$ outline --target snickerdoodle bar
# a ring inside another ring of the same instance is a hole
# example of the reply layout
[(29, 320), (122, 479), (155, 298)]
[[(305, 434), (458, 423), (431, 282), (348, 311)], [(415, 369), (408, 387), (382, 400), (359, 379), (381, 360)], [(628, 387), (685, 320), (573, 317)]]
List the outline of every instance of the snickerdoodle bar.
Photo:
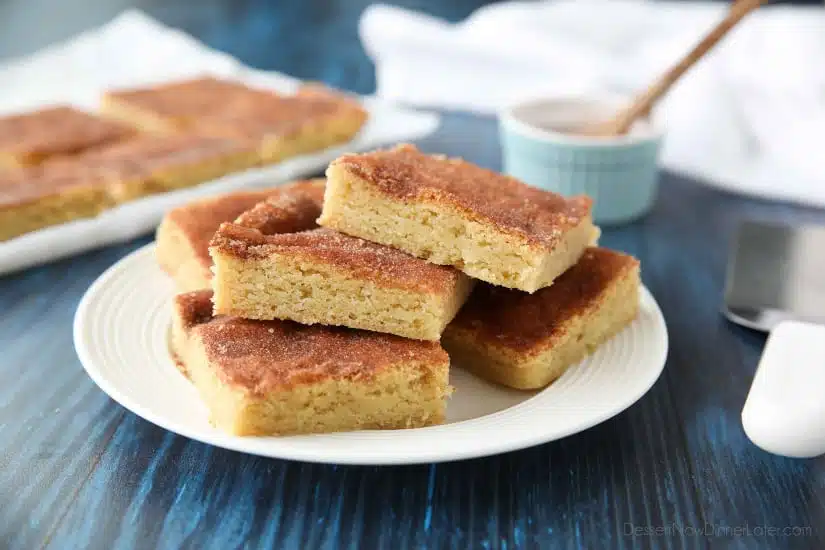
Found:
[[(320, 212), (324, 185), (320, 183), (312, 196), (305, 192), (273, 196), (242, 215), (233, 223), (222, 224), (212, 239), (210, 251), (214, 266), (213, 288), (216, 312), (254, 319), (287, 319), (306, 324), (336, 325), (388, 333), (423, 340), (438, 340), (445, 327), (465, 301), (471, 288), (471, 279), (451, 268), (428, 263), (398, 250), (315, 226), (314, 221)], [(297, 218), (311, 220), (313, 228), (293, 229), (289, 221)]]
[(209, 76), (203, 76), (186, 80), (138, 88), (113, 90), (104, 94), (101, 104), (101, 110), (104, 115), (124, 122), (147, 132), (171, 133), (183, 131), (191, 131), (206, 117), (225, 110), (246, 109), (249, 104), (270, 103), (277, 100), (277, 95), (272, 92), (255, 89), (238, 82)]
[(223, 109), (201, 119), (197, 125), (199, 130), (211, 133), (245, 139), (257, 144), (261, 163), (268, 164), (278, 162), (292, 157), (317, 151), (348, 142), (358, 133), (366, 121), (367, 113), (358, 101), (341, 93), (319, 85), (304, 85), (293, 95), (274, 98), (267, 102), (249, 103), (234, 109)]
[(331, 163), (327, 171), (328, 183), (320, 225), (351, 235), (397, 248), (436, 264), (453, 266), (470, 276), (497, 285), (532, 292), (552, 284), (553, 280), (575, 263), (598, 233), (591, 219), (591, 199), (585, 196), (569, 198), (531, 187), (517, 180), (458, 159), (425, 154), (410, 145), (402, 145), (392, 149), (344, 156)]
[(344, 94), (319, 85), (303, 85), (295, 94), (283, 95), (267, 90), (253, 88), (237, 82), (210, 77), (204, 77), (185, 81), (139, 89), (114, 91), (105, 95), (103, 102), (104, 113), (132, 124), (143, 130), (166, 132), (186, 131), (231, 137), (247, 140), (255, 146), (261, 163), (267, 164), (350, 141), (366, 122), (367, 114), (358, 101)]
[(78, 219), (93, 217), (112, 204), (106, 182), (99, 177), (72, 166), (65, 166), (58, 170), (45, 169), (42, 165), (0, 174), (0, 242), (46, 227)]
[(586, 250), (579, 261), (556, 280), (553, 285), (530, 294), (479, 283), (464, 307), (445, 331), (442, 340), (454, 363), (494, 382), (520, 389), (531, 389), (543, 387), (562, 375), (567, 368), (581, 360), (631, 322), (637, 314), (639, 301), (639, 262), (633, 257), (606, 249), (593, 247)]
[(213, 316), (210, 290), (202, 290), (177, 296), (174, 301), (172, 347), (181, 369), (194, 384), (210, 411), (211, 421), (217, 428), (236, 435), (279, 435), (374, 429), (396, 429), (422, 427), (443, 422), (450, 389), (448, 382), (449, 357), (437, 343), (411, 340), (390, 335), (343, 328), (303, 325), (287, 321), (256, 321), (228, 316)]
[(15, 115), (0, 117), (0, 167), (18, 167), (32, 166), (52, 157), (73, 154), (86, 149), (117, 141), (130, 136), (133, 132), (130, 128), (112, 121), (106, 120), (67, 106), (57, 106)]
[(215, 136), (180, 134), (181, 135), (158, 136), (146, 135), (87, 152), (65, 161), (85, 167), (88, 172), (102, 176), (107, 180), (111, 197), (117, 203), (133, 200), (147, 195), (175, 190), (196, 185), (231, 173), (245, 170), (255, 165), (258, 159), (255, 148), (240, 140)]

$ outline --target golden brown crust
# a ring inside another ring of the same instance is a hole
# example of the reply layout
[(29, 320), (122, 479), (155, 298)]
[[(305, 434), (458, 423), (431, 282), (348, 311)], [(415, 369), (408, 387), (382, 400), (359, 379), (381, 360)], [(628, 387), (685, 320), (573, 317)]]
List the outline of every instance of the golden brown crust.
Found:
[(461, 160), (422, 153), (412, 145), (400, 145), (392, 149), (362, 154), (351, 154), (340, 157), (331, 164), (341, 166), (382, 193), (404, 201), (423, 201), (449, 204), (462, 210), (468, 215), (493, 224), (499, 230), (518, 234), (530, 242), (551, 249), (561, 240), (565, 232), (578, 225), (590, 215), (593, 200), (584, 196), (569, 198), (531, 187), (515, 179)]
[(198, 261), (205, 267), (209, 267), (212, 263), (208, 250), (210, 241), (221, 223), (233, 220), (243, 213), (269, 197), (277, 196), (287, 193), (297, 186), (305, 185), (301, 182), (273, 189), (234, 192), (193, 202), (174, 209), (167, 214), (166, 218), (178, 228), (188, 242)]
[(213, 319), (212, 306), (212, 291), (208, 289), (204, 289), (175, 295), (174, 302), (175, 313), (181, 324), (180, 326), (187, 332), (197, 325), (205, 324)]
[(250, 145), (241, 141), (219, 137), (188, 134), (186, 135), (154, 136), (144, 136), (85, 153), (62, 162), (71, 162), (90, 171), (106, 174), (122, 179), (128, 179), (145, 177), (169, 167), (195, 164), (250, 150)]
[(283, 96), (272, 91), (252, 88), (236, 82), (208, 77), (202, 77), (191, 80), (147, 88), (111, 92), (106, 95), (106, 102), (121, 104), (142, 113), (147, 113), (182, 129), (193, 129), (199, 132), (255, 140), (270, 136), (288, 136), (298, 132), (307, 125), (316, 125), (328, 119), (343, 116), (355, 116), (365, 121), (366, 113), (357, 101), (322, 86), (303, 86), (292, 96)]
[(638, 269), (639, 262), (631, 256), (606, 249), (593, 247), (586, 250), (579, 262), (562, 275), (550, 286), (531, 294), (486, 284), (478, 284), (469, 299), (448, 328), (470, 333), (477, 342), (508, 348), (515, 351), (535, 353), (548, 346), (566, 330), (566, 323), (595, 305), (608, 287), (633, 269)]
[(282, 192), (255, 205), (246, 212), (240, 214), (234, 222), (222, 223), (211, 238), (210, 247), (239, 258), (260, 257), (264, 252), (261, 246), (266, 244), (268, 239), (279, 233), (288, 233), (317, 228), (316, 220), (320, 212), (323, 199), (324, 180), (310, 180), (285, 187)]
[(211, 290), (202, 290), (179, 295), (175, 299), (176, 314), (180, 316), (184, 329), (200, 340), (213, 367), (224, 382), (244, 389), (255, 394), (263, 394), (276, 389), (331, 379), (366, 379), (380, 370), (402, 362), (416, 362), (428, 364), (444, 364), (450, 360), (438, 343), (412, 340), (390, 335), (350, 329), (319, 326), (308, 326), (286, 321), (253, 321), (234, 317), (212, 316)]
[(105, 101), (121, 103), (159, 117), (171, 119), (185, 127), (196, 122), (203, 117), (208, 117), (222, 110), (249, 109), (251, 105), (261, 105), (277, 100), (278, 95), (273, 92), (251, 88), (240, 83), (206, 76), (189, 80), (151, 87), (114, 91), (106, 94)]
[(71, 188), (104, 186), (107, 182), (147, 178), (169, 167), (194, 164), (210, 159), (248, 150), (248, 146), (239, 141), (217, 137), (188, 135), (184, 136), (167, 136), (139, 137), (81, 153), (74, 156), (59, 156), (38, 165), (18, 170), (4, 171), (0, 176), (0, 208), (24, 204), (43, 197), (55, 195)]
[(303, 86), (295, 95), (274, 97), (268, 101), (248, 102), (219, 110), (204, 117), (196, 123), (198, 129), (212, 133), (254, 140), (275, 137), (288, 137), (299, 133), (308, 126), (319, 126), (329, 121), (341, 118), (356, 118), (361, 125), (366, 119), (366, 112), (356, 100), (321, 86)]
[(129, 136), (134, 131), (123, 125), (106, 120), (69, 107), (61, 106), (0, 118), (0, 152), (11, 155), (24, 163), (36, 163), (49, 156), (71, 154), (84, 149), (115, 141)]
[(317, 227), (315, 221), (319, 214), (323, 200), (325, 179), (315, 179), (295, 183), (281, 188), (283, 191), (255, 205), (247, 211), (239, 215), (234, 223), (243, 227), (252, 229), (265, 235), (301, 231)]
[(401, 251), (323, 228), (317, 228), (315, 221), (320, 214), (323, 197), (323, 184), (312, 187), (296, 188), (287, 193), (270, 198), (239, 217), (235, 222), (222, 224), (212, 239), (211, 248), (241, 259), (265, 258), (271, 254), (289, 254), (317, 260), (344, 270), (357, 278), (378, 282), (384, 285), (433, 293), (452, 291), (461, 276), (455, 269), (428, 263)]
[(57, 195), (73, 189), (84, 188), (92, 189), (105, 187), (105, 182), (99, 177), (78, 166), (68, 164), (59, 170), (48, 168), (42, 165), (14, 171), (3, 172), (0, 176), (0, 209), (11, 208), (32, 202), (45, 197)]
[(254, 244), (242, 250), (246, 257), (265, 257), (273, 253), (301, 256), (344, 270), (354, 277), (386, 286), (436, 294), (452, 292), (462, 275), (455, 269), (426, 262), (396, 249), (339, 233), (333, 230), (321, 228), (295, 233), (268, 235), (253, 242), (253, 235), (240, 233), (236, 227), (233, 235)]

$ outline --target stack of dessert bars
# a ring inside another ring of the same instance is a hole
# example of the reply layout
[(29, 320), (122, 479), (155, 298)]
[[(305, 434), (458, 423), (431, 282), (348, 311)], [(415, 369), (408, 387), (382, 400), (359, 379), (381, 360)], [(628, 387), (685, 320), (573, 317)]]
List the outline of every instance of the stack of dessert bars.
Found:
[(329, 165), (326, 180), (303, 181), (269, 190), (234, 193), (198, 202), (170, 211), (158, 229), (157, 259), (185, 293), (175, 297), (172, 346), (179, 366), (199, 390), (217, 427), (240, 436), (422, 427), (443, 422), (450, 388), (448, 374), (451, 362), (493, 382), (524, 390), (544, 387), (633, 320), (638, 311), (639, 265), (633, 257), (594, 246), (600, 232), (591, 220), (591, 200), (586, 197), (565, 198), (460, 160), (422, 153), (408, 144), (387, 150), (343, 156)]
[(236, 82), (206, 76), (188, 80), (135, 89), (106, 91), (103, 95), (99, 114), (86, 113), (69, 106), (53, 106), (0, 118), (0, 242), (53, 225), (93, 217), (106, 210), (148, 195), (177, 190), (255, 167), (267, 165), (350, 141), (367, 121), (367, 113), (356, 99), (318, 85), (303, 85), (293, 94), (283, 95), (270, 90), (258, 89)]

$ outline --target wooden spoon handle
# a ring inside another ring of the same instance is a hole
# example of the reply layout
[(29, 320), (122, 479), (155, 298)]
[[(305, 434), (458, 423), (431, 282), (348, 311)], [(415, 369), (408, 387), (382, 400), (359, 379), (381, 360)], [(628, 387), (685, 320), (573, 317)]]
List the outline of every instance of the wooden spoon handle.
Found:
[(617, 117), (614, 128), (617, 135), (627, 133), (635, 120), (649, 112), (655, 102), (694, 64), (699, 60), (734, 26), (746, 15), (761, 5), (766, 0), (737, 0), (731, 7), (726, 17), (721, 21), (678, 63), (672, 67), (653, 84)]

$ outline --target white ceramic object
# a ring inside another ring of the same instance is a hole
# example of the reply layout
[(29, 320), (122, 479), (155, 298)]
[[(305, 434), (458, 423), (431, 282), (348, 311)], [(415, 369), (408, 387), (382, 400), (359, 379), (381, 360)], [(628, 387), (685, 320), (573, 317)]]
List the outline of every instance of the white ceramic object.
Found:
[(173, 432), (217, 446), (258, 455), (315, 462), (349, 464), (402, 464), (447, 461), (484, 456), (528, 447), (565, 437), (593, 426), (621, 412), (643, 396), (660, 375), (666, 359), (668, 336), (662, 315), (650, 292), (642, 290), (640, 316), (628, 327), (542, 392), (523, 392), (489, 384), (457, 368), (452, 369), (451, 382), (457, 390), (449, 403), (446, 425), (411, 430), (369, 431), (290, 437), (237, 437), (218, 431), (208, 423), (207, 410), (193, 386), (178, 372), (168, 354), (168, 334), (171, 316), (170, 303), (176, 289), (156, 265), (153, 245), (147, 245), (111, 267), (89, 288), (78, 308), (73, 326), (76, 351), (89, 375), (103, 391), (132, 412)]
[(768, 452), (789, 457), (806, 458), (825, 454), (825, 400), (822, 395), (825, 384), (825, 326), (795, 321), (784, 321), (774, 328), (768, 339), (742, 412), (742, 419), (744, 430), (753, 443)]

